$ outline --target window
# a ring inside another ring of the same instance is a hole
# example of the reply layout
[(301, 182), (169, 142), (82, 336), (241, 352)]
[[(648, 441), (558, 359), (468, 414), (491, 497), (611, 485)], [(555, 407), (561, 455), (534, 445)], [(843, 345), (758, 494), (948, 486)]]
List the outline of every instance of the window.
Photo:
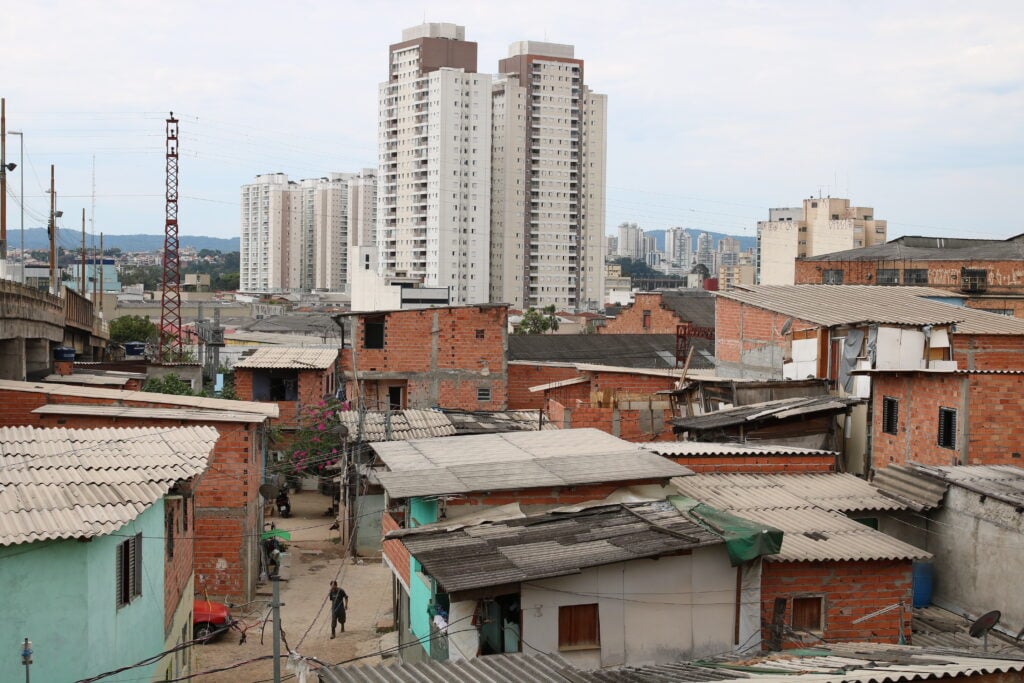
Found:
[(135, 598), (141, 596), (142, 560), (142, 533), (124, 541), (117, 546), (116, 557), (116, 596), (117, 608), (128, 604)]
[(939, 408), (938, 425), (938, 435), (937, 442), (940, 447), (952, 449), (956, 449), (956, 424), (957, 410), (949, 408)]
[(481, 329), (477, 329), (476, 331), (475, 329), (475, 338), (478, 339), (485, 339), (485, 330)]
[(642, 325), (643, 329), (651, 329), (651, 310), (644, 310), (642, 313), (643, 318), (642, 319)]
[(600, 647), (599, 613), (597, 604), (585, 604), (581, 605), (559, 606), (559, 650), (591, 649)]
[(897, 435), (898, 425), (898, 400), (891, 397), (883, 397), (882, 408), (882, 432), (889, 434)]
[(880, 285), (899, 285), (899, 269), (878, 269), (876, 273), (876, 283)]
[(903, 283), (909, 285), (919, 285), (928, 284), (928, 269), (905, 269), (903, 275)]
[(477, 389), (477, 400), (480, 402), (487, 402), (491, 400), (491, 387), (481, 387)]
[(823, 628), (822, 618), (823, 610), (823, 597), (807, 597), (793, 598), (792, 613), (792, 629), (800, 631), (822, 632)]
[(174, 557), (175, 518), (174, 513), (174, 508), (169, 501), (165, 501), (166, 508), (165, 517), (165, 528), (166, 526), (165, 536), (166, 554), (169, 559)]
[(844, 270), (823, 270), (823, 284), (827, 284), (842, 285), (844, 282)]
[(375, 318), (368, 318), (364, 319), (364, 348), (369, 349), (383, 349), (385, 338), (385, 324), (383, 316)]

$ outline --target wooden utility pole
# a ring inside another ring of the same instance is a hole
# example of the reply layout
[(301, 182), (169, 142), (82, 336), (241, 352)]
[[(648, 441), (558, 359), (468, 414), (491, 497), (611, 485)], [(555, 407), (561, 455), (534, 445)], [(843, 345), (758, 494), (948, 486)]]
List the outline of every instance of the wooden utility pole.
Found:
[(82, 270), (80, 278), (80, 289), (79, 291), (83, 297), (87, 296), (86, 283), (86, 211), (83, 206), (82, 213), (82, 235), (81, 258), (81, 264)]
[(55, 167), (51, 163), (50, 184), (50, 210), (49, 233), (49, 244), (50, 286), (51, 294), (58, 295), (57, 289), (56, 270), (56, 227), (55, 223), (56, 217), (55, 172)]

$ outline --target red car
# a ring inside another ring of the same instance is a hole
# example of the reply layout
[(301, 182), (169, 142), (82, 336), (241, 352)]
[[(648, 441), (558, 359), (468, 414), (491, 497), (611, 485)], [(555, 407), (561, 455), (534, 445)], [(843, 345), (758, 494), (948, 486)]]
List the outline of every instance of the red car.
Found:
[(227, 608), (224, 604), (195, 599), (193, 610), (193, 634), (195, 639), (209, 642), (216, 636), (226, 631), (234, 621)]

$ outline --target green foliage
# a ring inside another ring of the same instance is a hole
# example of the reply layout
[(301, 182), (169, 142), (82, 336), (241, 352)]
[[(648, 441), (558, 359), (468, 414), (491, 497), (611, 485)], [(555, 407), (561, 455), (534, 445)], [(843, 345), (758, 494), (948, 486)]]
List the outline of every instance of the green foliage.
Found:
[[(218, 261), (209, 263), (202, 261), (190, 263), (182, 267), (181, 273), (183, 282), (185, 275), (194, 273), (211, 275), (211, 291), (233, 291), (238, 289), (240, 278), (240, 252), (230, 252), (223, 254), (216, 250), (209, 250), (205, 249), (198, 253), (202, 256), (222, 256)], [(121, 282), (126, 285), (142, 283), (146, 290), (158, 290), (162, 284), (162, 266), (155, 265), (126, 268), (122, 271), (120, 278)]]
[(542, 334), (549, 331), (557, 331), (559, 326), (554, 305), (550, 305), (539, 310), (533, 307), (528, 308), (524, 313), (522, 319), (515, 329), (515, 334)]
[(112, 320), (109, 324), (111, 341), (119, 343), (131, 341), (147, 341), (157, 338), (157, 327), (149, 318), (136, 315), (125, 315)]
[(143, 391), (158, 393), (178, 395), (201, 395), (191, 389), (190, 383), (175, 374), (171, 373), (161, 377), (149, 378), (143, 387)]
[(626, 257), (618, 257), (611, 262), (621, 267), (623, 276), (642, 279), (652, 279), (673, 280), (682, 278), (676, 275), (669, 275), (651, 268), (645, 261)]
[(324, 401), (304, 408), (299, 415), (299, 426), (285, 453), (287, 460), (281, 464), (282, 471), (289, 476), (304, 474), (318, 475), (328, 468), (336, 464), (342, 456), (345, 437), (336, 428), (340, 425), (336, 415), (340, 407), (339, 401)]
[(702, 263), (695, 263), (690, 272), (692, 274), (699, 274), (702, 279), (706, 279), (710, 277), (710, 272), (706, 265)]

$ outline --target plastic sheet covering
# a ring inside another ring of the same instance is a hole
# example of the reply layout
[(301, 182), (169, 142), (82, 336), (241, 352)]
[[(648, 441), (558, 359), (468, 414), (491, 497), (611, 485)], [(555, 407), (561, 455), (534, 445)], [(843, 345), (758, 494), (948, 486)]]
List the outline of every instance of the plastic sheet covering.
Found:
[(684, 496), (671, 496), (667, 499), (672, 505), (695, 521), (723, 538), (732, 566), (737, 566), (756, 559), (762, 556), (778, 554), (782, 548), (783, 531), (773, 527), (753, 522), (709, 506)]

